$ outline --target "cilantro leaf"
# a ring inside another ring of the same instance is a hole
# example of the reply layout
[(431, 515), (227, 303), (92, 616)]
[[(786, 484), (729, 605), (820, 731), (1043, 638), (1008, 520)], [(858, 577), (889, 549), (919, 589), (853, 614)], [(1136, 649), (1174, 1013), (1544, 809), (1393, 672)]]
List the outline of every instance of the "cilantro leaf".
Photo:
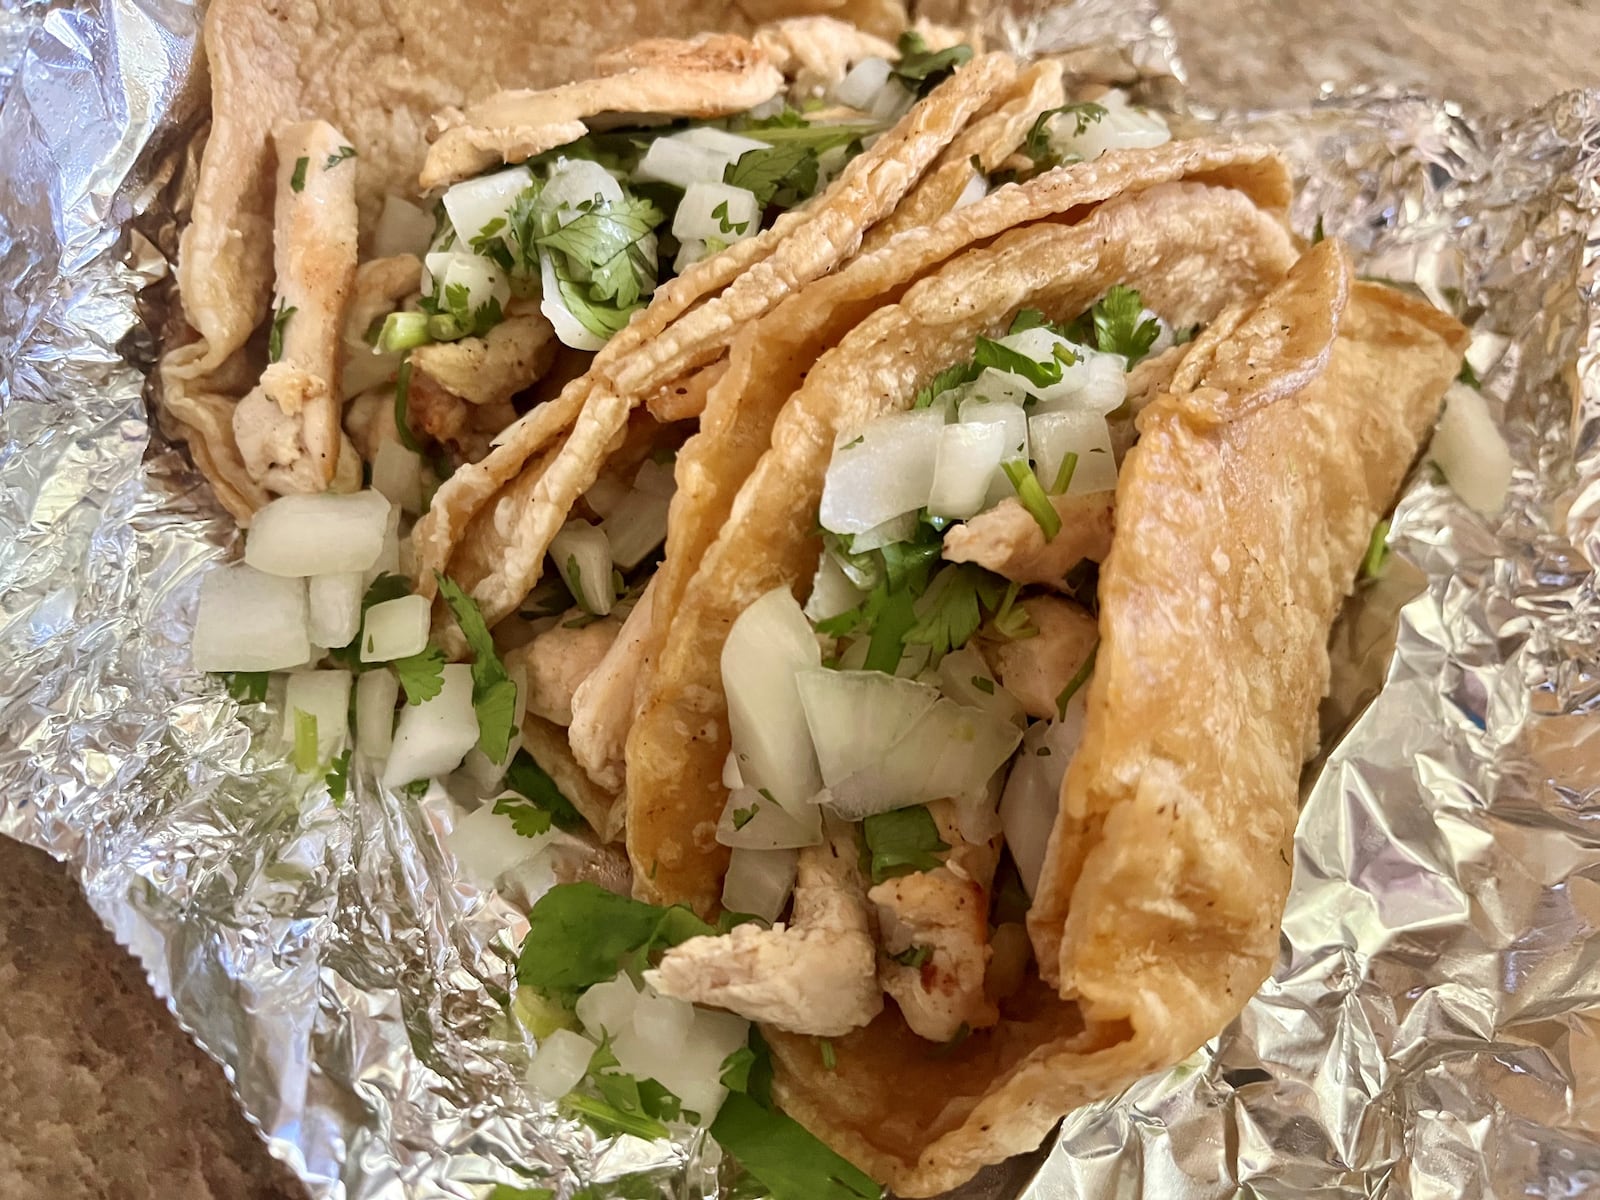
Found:
[(736, 224), (731, 219), (728, 208), (728, 201), (723, 199), (713, 210), (711, 215), (718, 221), (719, 231), (724, 234), (731, 233), (741, 235), (748, 229), (750, 222), (747, 220)]
[(612, 1090), (623, 1103), (618, 1103), (608, 1098), (598, 1098), (574, 1091), (561, 1100), (560, 1106), (563, 1111), (604, 1135), (626, 1134), (649, 1140), (665, 1139), (671, 1133), (664, 1122), (643, 1112), (637, 1093), (637, 1083), (627, 1076), (611, 1075), (602, 1078), (634, 1082), (634, 1093), (631, 1097), (621, 1092), (613, 1085)]
[(983, 610), (996, 611), (1003, 597), (1004, 585), (1000, 578), (973, 564), (961, 564), (946, 568), (937, 575), (925, 599), (926, 614), (904, 636), (905, 643), (930, 645), (934, 662), (944, 655), (965, 645), (977, 631), (982, 621)]
[(896, 963), (913, 969), (919, 968), (932, 957), (932, 950), (929, 946), (913, 944), (905, 950), (890, 956)]
[(685, 907), (662, 908), (611, 893), (591, 882), (557, 885), (540, 898), (529, 914), (529, 927), (520, 951), (517, 972), (518, 982), (546, 993), (581, 990), (615, 976), (624, 960), (636, 954), (648, 959), (653, 953), (694, 937), (714, 933), (714, 929)]
[(353, 146), (343, 145), (328, 156), (324, 162), (323, 169), (330, 170), (342, 162), (357, 156), (357, 152)]
[(1083, 663), (1069, 680), (1057, 697), (1056, 703), (1058, 719), (1064, 717), (1066, 708), (1073, 697), (1092, 675), (1097, 657), (1099, 645), (1098, 638)]
[[(661, 210), (648, 199), (626, 195), (621, 201), (591, 208), (566, 224), (535, 235), (534, 241), (539, 248), (566, 256), (570, 264), (582, 265), (589, 275), (592, 299), (609, 302), (625, 308), (636, 303), (645, 292), (654, 288), (653, 264), (639, 244), (665, 219)], [(574, 280), (578, 277), (569, 264), (566, 274)]]
[(1470, 362), (1463, 358), (1457, 380), (1474, 388), (1481, 388), (1481, 380)]
[[(525, 750), (519, 750), (508, 767), (504, 779), (504, 786), (522, 799), (503, 797), (497, 802), (495, 811), (505, 813), (517, 821), (520, 814), (539, 813), (543, 825), (532, 833), (519, 826), (518, 832), (528, 837), (546, 831), (552, 824), (566, 831), (584, 826), (584, 818), (560, 790), (555, 782)], [(531, 825), (537, 822), (530, 816), (522, 816)], [(501, 810), (502, 803), (519, 811)]]
[(725, 167), (723, 177), (725, 183), (751, 191), (763, 207), (778, 203), (782, 207), (792, 207), (815, 193), (820, 176), (817, 150), (801, 142), (787, 142), (762, 149), (747, 150), (734, 162)]
[(893, 76), (919, 95), (925, 95), (973, 56), (973, 49), (967, 44), (958, 44), (939, 51), (931, 51), (922, 35), (914, 31), (906, 31), (898, 38), (897, 47), (900, 57), (893, 69)]
[(732, 821), (735, 831), (741, 830), (756, 816), (759, 805), (753, 804), (743, 808), (734, 808), (732, 815)]
[(1014, 334), (1034, 328), (1045, 327), (1050, 327), (1050, 322), (1044, 313), (1037, 309), (1031, 308), (1023, 308), (1017, 312), (1008, 330), (1008, 334)]
[(325, 782), (335, 805), (342, 805), (347, 797), (351, 751), (347, 749), (334, 759), (325, 777)]
[(951, 849), (941, 838), (932, 814), (926, 806), (918, 805), (868, 816), (862, 823), (871, 878), (874, 886), (888, 879), (918, 871), (933, 870), (942, 864), (936, 853)]
[(1061, 518), (1026, 460), (1016, 459), (1002, 464), (1002, 470), (1012, 484), (1019, 501), (1035, 520), (1043, 533), (1045, 542), (1050, 542), (1061, 530)]
[(305, 183), (306, 175), (310, 157), (302, 156), (297, 159), (291, 176), (290, 185), (293, 192), (297, 194), (302, 193)]
[(1105, 107), (1092, 101), (1068, 104), (1040, 113), (1023, 142), (1022, 153), (1034, 162), (1036, 168), (1042, 169), (1080, 160), (1078, 155), (1059, 155), (1052, 145), (1052, 128), (1055, 117), (1068, 115), (1076, 120), (1071, 137), (1081, 137), (1091, 124), (1097, 123), (1106, 117), (1107, 111)]
[(395, 671), (406, 696), (408, 705), (415, 705), (434, 698), (442, 691), (445, 660), (443, 652), (437, 647), (430, 645), (416, 654), (394, 660), (389, 664)]
[(979, 336), (976, 340), (974, 363), (980, 367), (989, 367), (1019, 375), (1041, 388), (1061, 382), (1064, 361), (1069, 366), (1073, 360), (1053, 357), (1049, 362), (1041, 362), (1021, 352), (989, 338)]
[(1037, 635), (1039, 631), (1033, 626), (1028, 611), (1016, 603), (1021, 584), (1013, 580), (1008, 585), (1000, 605), (991, 618), (990, 625), (993, 633), (1007, 640), (1023, 640)]
[(711, 1126), (711, 1135), (769, 1192), (773, 1200), (878, 1200), (883, 1190), (866, 1174), (822, 1144), (815, 1136), (789, 1117), (764, 1107), (745, 1093), (731, 1091)]
[(803, 146), (818, 155), (843, 146), (847, 147), (862, 139), (883, 131), (884, 125), (877, 123), (808, 123), (803, 117), (797, 122), (780, 117), (743, 124), (738, 132), (774, 146)]
[(975, 380), (982, 371), (982, 366), (973, 361), (948, 367), (936, 374), (926, 386), (917, 392), (912, 407), (919, 409), (927, 408), (942, 394), (971, 381)]
[(1143, 308), (1140, 292), (1132, 288), (1119, 284), (1112, 287), (1103, 298), (1093, 306), (1093, 319), (1097, 345), (1100, 350), (1124, 355), (1130, 368), (1147, 354), (1160, 332), (1159, 322), (1153, 318), (1140, 319)]
[(230, 697), (240, 703), (261, 703), (266, 700), (269, 682), (269, 672), (226, 672), (220, 673)]
[(280, 302), (274, 313), (268, 339), (268, 361), (272, 364), (281, 360), (283, 349), (283, 333), (288, 321), (298, 311), (297, 306), (290, 306)]
[(478, 718), (480, 734), (478, 746), (491, 762), (498, 763), (505, 759), (513, 731), (513, 719), (517, 696), (516, 689), (499, 658), (489, 630), (475, 601), (461, 588), (441, 572), (434, 572), (439, 588), (474, 656), (471, 668), (473, 683), (473, 702)]
[(1383, 519), (1376, 524), (1369, 539), (1368, 547), (1363, 557), (1359, 572), (1360, 577), (1374, 579), (1380, 577), (1388, 561), (1390, 551), (1386, 541), (1392, 524), (1389, 519)]

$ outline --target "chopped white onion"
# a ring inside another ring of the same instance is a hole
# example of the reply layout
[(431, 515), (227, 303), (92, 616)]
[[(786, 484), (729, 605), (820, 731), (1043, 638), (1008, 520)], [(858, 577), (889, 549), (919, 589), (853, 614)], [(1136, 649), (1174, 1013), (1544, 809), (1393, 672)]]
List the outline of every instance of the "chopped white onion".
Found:
[(420, 258), (427, 252), (434, 235), (436, 223), (434, 216), (422, 208), (392, 193), (385, 196), (384, 206), (374, 228), (371, 257), (380, 258), (409, 254)]
[(796, 881), (798, 854), (797, 849), (761, 849), (735, 848), (731, 854), (721, 897), (724, 909), (731, 912), (752, 914), (770, 923), (777, 921), (785, 908)]
[(1107, 422), (1104, 417), (1092, 412), (1072, 411), (1054, 411), (1034, 415), (1029, 421), (1037, 475), (1043, 487), (1048, 491), (1053, 489), (1066, 455), (1075, 452), (1078, 457), (1065, 494), (1074, 495), (1113, 490), (1117, 482), (1117, 470)]
[(647, 987), (640, 994), (633, 1013), (633, 1032), (646, 1043), (666, 1047), (674, 1046), (687, 1036), (693, 1024), (694, 1010), (692, 1005), (682, 1000), (662, 995)]
[(1001, 796), (999, 814), (1006, 841), (1030, 898), (1036, 894), (1048, 840), (1056, 819), (1064, 775), (1082, 737), (1084, 693), (1081, 689), (1070, 703), (1062, 721), (1036, 722), (1028, 729)]
[(327, 493), (281, 496), (257, 511), (246, 539), (245, 562), (260, 571), (279, 576), (309, 576), (365, 570), (375, 563), (382, 545), (391, 504), (381, 495), (370, 490), (344, 495)]
[(867, 108), (867, 112), (875, 119), (886, 124), (896, 122), (909, 111), (916, 101), (916, 95), (897, 80), (891, 80), (880, 89)]
[(509, 280), (492, 260), (467, 251), (457, 250), (430, 253), (425, 259), (431, 281), (441, 296), (457, 285), (466, 289), (466, 307), (473, 313), (493, 299), (503, 307), (512, 298)]
[(596, 1039), (609, 1037), (614, 1040), (631, 1031), (634, 1013), (639, 1001), (639, 991), (625, 972), (612, 979), (593, 985), (580, 996), (575, 1007), (576, 1015), (586, 1031)]
[(279, 670), (304, 665), (310, 658), (306, 584), (304, 579), (269, 575), (244, 564), (214, 567), (201, 581), (197, 617), (190, 651), (196, 668), (205, 672)]
[(603, 616), (610, 612), (615, 601), (612, 576), (613, 568), (610, 546), (605, 533), (600, 527), (581, 520), (570, 520), (552, 539), (549, 554), (557, 569), (586, 612)]
[(417, 514), (422, 511), (422, 461), (420, 455), (395, 440), (385, 440), (380, 443), (372, 468), (372, 488), (386, 497), (392, 505), (406, 513)]
[[(621, 1069), (637, 1078), (654, 1078), (682, 1101), (684, 1108), (698, 1114), (703, 1122), (711, 1121), (728, 1093), (720, 1082), (723, 1062), (748, 1041), (749, 1022), (732, 1014), (685, 1006), (693, 1016), (687, 1034), (679, 1040), (667, 1042), (643, 1036), (635, 1026), (615, 1038), (614, 1047)], [(647, 1008), (643, 1001), (637, 1007)]]
[(551, 323), (560, 342), (571, 348), (592, 352), (600, 350), (607, 343), (605, 337), (588, 329), (571, 312), (561, 298), (559, 281), (555, 272), (553, 259), (549, 250), (541, 248), (539, 252), (541, 275), (540, 311)]
[(855, 64), (832, 89), (833, 97), (838, 103), (866, 112), (890, 80), (893, 67), (889, 61), (881, 57), (868, 57)]
[(579, 1084), (586, 1075), (596, 1047), (594, 1043), (575, 1031), (559, 1028), (549, 1032), (539, 1042), (538, 1049), (528, 1069), (526, 1080), (530, 1088), (545, 1099), (552, 1101), (559, 1100)]
[(539, 196), (538, 206), (542, 211), (554, 213), (562, 226), (569, 223), (584, 211), (580, 206), (608, 205), (622, 202), (624, 195), (621, 185), (603, 166), (591, 160), (559, 158)]
[(958, 411), (960, 424), (998, 424), (1004, 432), (1001, 461), (1010, 461), (1027, 458), (1029, 453), (1028, 436), (1028, 417), (1022, 405), (1014, 403), (991, 402), (979, 397), (969, 397), (961, 402)]
[(383, 538), (378, 556), (373, 563), (364, 573), (364, 579), (368, 585), (381, 574), (399, 574), (401, 570), (399, 528), (401, 513), (397, 507), (391, 506), (385, 524)]
[(814, 633), (788, 588), (780, 585), (759, 598), (741, 613), (730, 629), (720, 659), (732, 743), (743, 781), (752, 788), (765, 789), (796, 818), (804, 817), (808, 800), (822, 786), (795, 674), (820, 668), (821, 654)]
[(968, 396), (996, 403), (1022, 404), (1031, 394), (1029, 382), (1020, 375), (987, 367), (969, 386)]
[(361, 570), (312, 576), (308, 582), (309, 620), (308, 631), (312, 644), (323, 647), (343, 647), (356, 637), (361, 621), (361, 607), (365, 586)]
[[(341, 376), (341, 388), (344, 396), (355, 396), (387, 383), (396, 376), (401, 360), (400, 353), (381, 352), (367, 345), (363, 339), (353, 343), (347, 341)], [(341, 456), (340, 467), (344, 467), (344, 460)]]
[(844, 613), (860, 604), (867, 594), (865, 590), (858, 588), (831, 554), (824, 554), (821, 558), (803, 614), (813, 622), (819, 622)]
[(343, 751), (348, 739), (348, 715), (352, 673), (347, 670), (310, 670), (292, 672), (288, 675), (285, 693), (282, 734), (284, 743), (291, 746), (295, 743), (296, 713), (304, 713), (316, 721), (318, 756), (324, 761), (337, 756)]
[(648, 182), (662, 182), (685, 190), (696, 182), (709, 181), (721, 182), (729, 159), (722, 153), (683, 141), (680, 137), (664, 137), (653, 140), (633, 173), (635, 179)]
[(631, 488), (613, 475), (600, 475), (584, 494), (584, 502), (603, 520), (609, 516), (629, 493)]
[[(1004, 423), (949, 424), (942, 429), (927, 506), (929, 513), (934, 516), (964, 519), (975, 515), (982, 509), (1007, 446), (1007, 430)], [(990, 404), (986, 408), (1015, 407)]]
[(940, 698), (936, 688), (876, 671), (829, 670), (818, 667), (800, 672), (795, 678), (798, 695), (816, 752), (822, 780), (830, 788), (884, 758), (918, 723)]
[(725, 157), (728, 162), (735, 162), (744, 154), (752, 150), (764, 150), (770, 148), (770, 143), (744, 136), (711, 126), (695, 126), (671, 136), (677, 141), (709, 150)]
[[(1052, 150), (1063, 157), (1075, 155), (1087, 162), (1108, 151), (1159, 146), (1172, 139), (1165, 121), (1158, 115), (1145, 109), (1129, 107), (1125, 93), (1113, 89), (1097, 100), (1106, 112), (1099, 120), (1087, 121), (1070, 112), (1052, 117), (1049, 127), (1049, 139)], [(1082, 123), (1083, 133), (1076, 133)]]
[(986, 178), (981, 174), (975, 171), (973, 175), (958, 196), (953, 208), (957, 210), (970, 205), (984, 198), (988, 193), (988, 184)]
[(918, 522), (918, 513), (908, 512), (854, 536), (851, 541), (851, 554), (861, 555), (894, 543), (906, 541), (914, 536)]
[(535, 838), (520, 836), (509, 816), (494, 812), (495, 803), (489, 799), (474, 811), (459, 818), (445, 840), (463, 875), (480, 888), (487, 889), (513, 867), (543, 850), (555, 835), (548, 832)]
[(856, 821), (877, 813), (947, 797), (961, 798), (984, 794), (994, 773), (1010, 758), (1023, 734), (1014, 724), (990, 713), (941, 698), (889, 752), (831, 788), (830, 806), (842, 818)]
[(819, 516), (823, 528), (840, 533), (861, 534), (895, 517), (921, 509), (928, 499), (944, 416), (938, 411), (926, 409), (882, 417), (854, 433), (839, 434), (826, 475)]
[(939, 686), (944, 695), (962, 705), (983, 710), (1019, 726), (1026, 724), (1026, 715), (1020, 702), (995, 679), (981, 653), (971, 643), (944, 656), (938, 666)]
[(455, 769), (478, 740), (479, 732), (476, 713), (473, 706), (471, 668), (463, 663), (444, 666), (442, 689), (435, 697), (402, 709), (383, 778), (385, 786), (398, 788), (419, 779), (438, 778)]
[(639, 491), (671, 500), (676, 492), (676, 482), (672, 465), (659, 463), (647, 458), (639, 467), (634, 480), (634, 487)]
[(737, 755), (734, 751), (730, 750), (724, 761), (722, 780), (723, 786), (731, 791), (744, 788), (743, 780), (738, 766)]
[(715, 240), (730, 243), (754, 236), (759, 232), (760, 205), (755, 195), (747, 189), (718, 182), (698, 182), (690, 185), (678, 207), (671, 229), (672, 235), (681, 239)]
[(360, 646), (361, 662), (386, 662), (420, 653), (427, 645), (431, 606), (426, 597), (411, 595), (376, 604), (367, 610), (364, 618)]
[(612, 561), (624, 571), (630, 571), (664, 543), (667, 533), (669, 501), (650, 493), (634, 490), (627, 494), (601, 524), (609, 543)]
[(534, 184), (532, 172), (527, 166), (517, 166), (505, 170), (459, 182), (445, 191), (442, 201), (460, 243), (468, 246), (492, 221), (504, 219), (520, 195)]
[(704, 240), (690, 238), (682, 240), (672, 265), (673, 273), (681, 275), (690, 267), (707, 256), (709, 247)]
[(1456, 383), (1446, 393), (1444, 409), (1428, 451), (1428, 458), (1439, 467), (1451, 488), (1473, 509), (1488, 517), (1498, 513), (1504, 505), (1513, 472), (1513, 460), (1508, 446), (1479, 391), (1464, 383)]
[[(743, 786), (742, 782), (726, 784), (728, 774), (725, 770), (725, 783), (731, 790), (718, 823), (716, 839), (722, 845), (760, 850), (787, 849), (819, 844), (822, 837), (820, 810), (813, 804), (808, 804), (800, 815), (794, 815), (753, 788)], [(730, 760), (735, 766), (734, 775), (738, 776), (736, 760), (730, 754)]]
[(376, 761), (386, 758), (392, 746), (396, 704), (398, 700), (399, 684), (394, 674), (386, 669), (363, 671), (356, 684), (356, 748), (362, 754)]

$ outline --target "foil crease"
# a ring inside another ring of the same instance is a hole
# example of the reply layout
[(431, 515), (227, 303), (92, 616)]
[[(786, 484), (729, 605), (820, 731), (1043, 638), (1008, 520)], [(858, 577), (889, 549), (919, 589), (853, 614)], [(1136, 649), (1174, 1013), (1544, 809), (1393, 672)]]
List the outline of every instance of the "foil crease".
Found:
[[(1334, 637), (1335, 692), (1325, 707), (1326, 754), (1309, 774), (1279, 968), (1236, 1023), (1184, 1064), (1071, 1116), (1047, 1152), (985, 1173), (964, 1197), (1397, 1196), (1581, 1195), (1600, 1191), (1600, 878), (1596, 645), (1600, 614), (1589, 565), (1600, 548), (1600, 314), (1595, 311), (1600, 94), (1570, 94), (1519, 118), (1487, 122), (1425, 97), (1325, 97), (1305, 111), (1223, 116), (1222, 128), (1283, 144), (1303, 177), (1295, 223), (1349, 239), (1365, 273), (1414, 284), (1474, 327), (1473, 362), (1518, 463), (1506, 511), (1485, 519), (1420, 470), (1395, 514), (1390, 573), (1352, 601)], [(271, 713), (237, 706), (187, 663), (198, 576), (236, 545), (236, 533), (181, 454), (154, 433), (144, 390), (171, 252), (205, 119), (205, 74), (194, 65), (202, 9), (186, 0), (107, 0), (78, 8), (23, 4), (0, 19), (0, 545), (0, 830), (69, 861), (96, 912), (140, 960), (181, 1023), (227, 1069), (246, 1112), (316, 1196), (387, 1200), (485, 1196), (494, 1182), (549, 1184), (590, 1196), (748, 1196), (705, 1143), (601, 1142), (528, 1097), (519, 1082), (531, 1046), (505, 1011), (526, 896), (492, 894), (461, 879), (440, 840), (453, 811), (441, 790), (406, 803), (359, 781), (343, 806), (275, 764)], [(1014, 6), (986, 17), (988, 36), (1022, 50), (1064, 54), (1079, 74), (1173, 96), (1182, 78), (1168, 25), (1149, 2)]]

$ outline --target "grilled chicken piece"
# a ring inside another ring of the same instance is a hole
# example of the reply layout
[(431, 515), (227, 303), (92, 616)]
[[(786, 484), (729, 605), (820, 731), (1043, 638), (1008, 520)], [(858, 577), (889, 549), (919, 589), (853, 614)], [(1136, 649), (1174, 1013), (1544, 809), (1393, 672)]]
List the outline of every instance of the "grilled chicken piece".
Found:
[(249, 474), (270, 490), (281, 494), (325, 491), (334, 480), (340, 452), (342, 337), (356, 270), (357, 244), (356, 165), (340, 132), (323, 120), (283, 125), (274, 135), (278, 158), (275, 230), (277, 297), (273, 314), (272, 346), (279, 351), (251, 392), (238, 405), (233, 420), (235, 437)]
[(531, 386), (547, 371), (554, 360), (557, 346), (553, 328), (537, 307), (514, 304), (505, 319), (482, 336), (418, 347), (411, 355), (412, 371), (425, 375), (445, 391), (477, 406), (506, 406), (517, 393)]
[(1051, 503), (1062, 519), (1062, 529), (1047, 543), (1036, 519), (1014, 498), (1009, 498), (993, 508), (949, 529), (943, 544), (943, 558), (953, 562), (972, 562), (1016, 582), (1059, 586), (1069, 570), (1085, 559), (1100, 562), (1109, 551), (1114, 523), (1114, 491), (1050, 496)]
[(827, 819), (823, 844), (801, 849), (792, 920), (766, 929), (752, 924), (740, 925), (726, 935), (697, 937), (667, 951), (657, 969), (645, 972), (645, 979), (661, 993), (696, 1003), (725, 1009), (790, 1032), (820, 1036), (839, 1036), (869, 1023), (882, 1009), (871, 916), (858, 866), (859, 845), (852, 827)]
[(529, 643), (509, 656), (508, 666), (520, 664), (525, 671), (528, 683), (527, 711), (562, 727), (572, 724), (574, 695), (605, 659), (623, 626), (622, 620), (606, 616), (574, 629), (561, 622), (534, 637)]
[(985, 656), (1005, 690), (1019, 701), (1029, 716), (1049, 720), (1057, 715), (1057, 698), (1087, 660), (1098, 641), (1098, 624), (1086, 610), (1067, 600), (1052, 596), (1035, 596), (1021, 602), (1037, 635), (1017, 641), (999, 642), (985, 647)]
[(642, 647), (651, 630), (654, 577), (622, 624), (621, 631), (597, 668), (580, 683), (571, 699), (570, 745), (576, 759), (595, 783), (612, 791), (621, 791), (624, 779), (624, 759), (627, 734), (634, 715), (636, 687), (644, 664)]

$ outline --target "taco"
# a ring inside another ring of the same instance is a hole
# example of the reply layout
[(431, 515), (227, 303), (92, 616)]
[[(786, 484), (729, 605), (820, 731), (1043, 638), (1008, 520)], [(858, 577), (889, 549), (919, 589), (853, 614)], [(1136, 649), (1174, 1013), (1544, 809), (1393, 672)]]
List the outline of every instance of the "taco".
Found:
[[(672, 617), (656, 678), (672, 677), (670, 719), (646, 711), (630, 745), (628, 837), (638, 892), (654, 900), (749, 911), (781, 923), (682, 941), (644, 976), (659, 992), (760, 1020), (778, 1067), (774, 1095), (787, 1112), (897, 1193), (930, 1196), (1041, 1140), (1061, 1114), (1184, 1057), (1233, 1017), (1271, 968), (1287, 886), (1300, 764), (1314, 747), (1331, 621), (1455, 374), (1466, 339), (1456, 322), (1391, 289), (1355, 281), (1338, 243), (1315, 245), (1279, 284), (1293, 253), (1281, 231), (1238, 195), (1190, 183), (1108, 201), (1080, 226), (1031, 225), (953, 260), (823, 354), (781, 413), (772, 440)], [(1041, 588), (1036, 555), (1108, 506), (1116, 529), (1073, 542), (1100, 570), (1064, 569)], [(1174, 330), (1199, 325), (1192, 345), (1161, 349)], [(1109, 349), (1147, 368), (1136, 386)], [(678, 731), (672, 747), (648, 734), (651, 724)]]

